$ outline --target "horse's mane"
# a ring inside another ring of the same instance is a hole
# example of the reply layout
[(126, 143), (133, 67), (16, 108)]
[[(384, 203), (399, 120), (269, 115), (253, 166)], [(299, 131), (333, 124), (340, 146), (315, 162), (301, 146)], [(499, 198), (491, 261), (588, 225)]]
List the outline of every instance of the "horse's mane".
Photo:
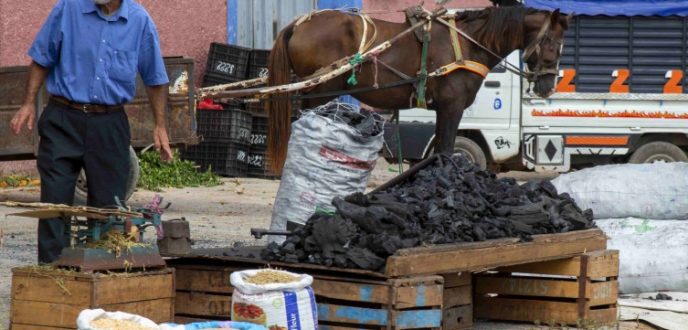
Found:
[(456, 15), (457, 23), (462, 25), (467, 33), (483, 45), (500, 54), (508, 44), (503, 42), (505, 39), (511, 41), (510, 47), (523, 44), (524, 38), (524, 20), (526, 15), (545, 11), (542, 11), (522, 6), (510, 6), (506, 7), (491, 7), (481, 10), (467, 11), (461, 12)]

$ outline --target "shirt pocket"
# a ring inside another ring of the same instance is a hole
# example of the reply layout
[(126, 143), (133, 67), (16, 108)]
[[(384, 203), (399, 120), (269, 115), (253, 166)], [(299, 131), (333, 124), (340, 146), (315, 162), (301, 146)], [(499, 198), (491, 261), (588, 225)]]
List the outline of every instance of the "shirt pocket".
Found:
[(121, 83), (135, 84), (136, 78), (137, 57), (135, 51), (119, 50), (113, 50), (112, 57), (112, 64), (110, 68), (109, 75), (110, 78)]

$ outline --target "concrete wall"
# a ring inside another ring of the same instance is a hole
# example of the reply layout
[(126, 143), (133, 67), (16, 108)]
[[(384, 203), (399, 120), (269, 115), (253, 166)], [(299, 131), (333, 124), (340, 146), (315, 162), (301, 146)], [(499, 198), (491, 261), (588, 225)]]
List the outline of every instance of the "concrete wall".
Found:
[[(404, 21), (404, 14), (397, 11), (419, 4), (420, 0), (363, 0), (363, 5), (364, 11), (371, 12), (371, 16), (382, 19), (391, 21), (402, 22)], [(489, 0), (450, 0), (443, 6), (446, 8), (481, 8), (493, 5)], [(435, 0), (426, 0), (424, 6), (425, 9), (431, 10), (435, 8)]]
[[(148, 0), (138, 0), (152, 16), (157, 26), (160, 35), (162, 51), (164, 56), (186, 56), (196, 58), (195, 79), (198, 86), (205, 67), (209, 45), (212, 41), (227, 42), (227, 30), (226, 26), (227, 16), (226, 0), (176, 0), (172, 1)], [(0, 0), (0, 66), (6, 66), (27, 65), (31, 59), (25, 54), (34, 38), (54, 4), (57, 0)]]

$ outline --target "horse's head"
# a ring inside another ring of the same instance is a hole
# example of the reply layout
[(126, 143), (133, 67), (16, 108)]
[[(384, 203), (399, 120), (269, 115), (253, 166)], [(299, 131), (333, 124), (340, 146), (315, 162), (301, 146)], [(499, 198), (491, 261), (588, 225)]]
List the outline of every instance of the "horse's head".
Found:
[(526, 16), (525, 43), (526, 47), (523, 54), (523, 60), (526, 62), (528, 70), (528, 81), (534, 83), (534, 92), (539, 96), (545, 98), (549, 97), (554, 91), (558, 72), (559, 60), (562, 53), (564, 32), (568, 27), (572, 15), (561, 15), (558, 9), (550, 13), (546, 12)]

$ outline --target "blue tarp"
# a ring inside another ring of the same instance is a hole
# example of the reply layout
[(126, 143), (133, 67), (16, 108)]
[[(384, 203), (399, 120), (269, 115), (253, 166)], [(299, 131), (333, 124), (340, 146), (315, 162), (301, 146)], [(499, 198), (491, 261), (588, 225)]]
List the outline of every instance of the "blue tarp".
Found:
[(669, 16), (673, 15), (682, 16), (688, 16), (688, 0), (647, 0), (643, 1), (635, 0), (557, 0), (553, 1), (543, 0), (524, 0), (524, 5), (538, 9), (553, 10), (558, 8), (562, 12), (567, 14), (572, 13), (579, 15), (597, 15), (620, 16)]

